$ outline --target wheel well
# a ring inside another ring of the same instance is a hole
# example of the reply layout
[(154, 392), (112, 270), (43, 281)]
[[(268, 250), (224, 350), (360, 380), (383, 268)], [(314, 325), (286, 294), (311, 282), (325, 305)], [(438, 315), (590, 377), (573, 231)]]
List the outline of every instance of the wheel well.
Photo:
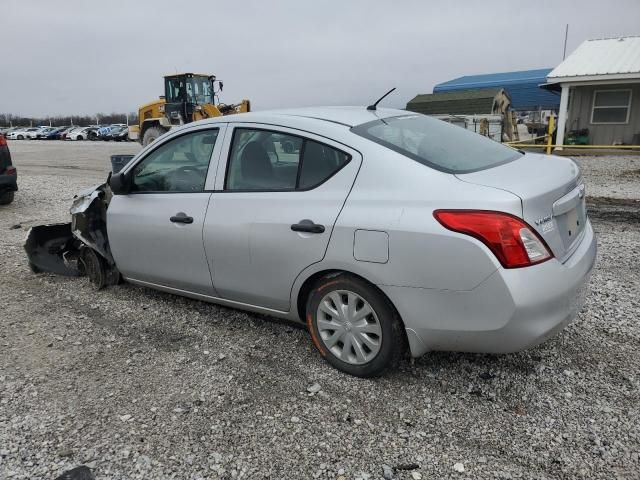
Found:
[(147, 120), (143, 122), (142, 127), (139, 134), (140, 139), (142, 139), (144, 135), (144, 134), (149, 128), (156, 127), (161, 127), (160, 122), (157, 120)]
[(297, 309), (299, 317), (302, 321), (306, 323), (306, 304), (310, 293), (314, 285), (320, 278), (327, 277), (331, 277), (343, 273), (356, 277), (365, 282), (377, 290), (386, 300), (393, 309), (399, 318), (405, 332), (405, 340), (406, 338), (406, 329), (402, 317), (393, 303), (383, 291), (374, 284), (365, 278), (361, 276), (345, 270), (339, 270), (333, 269), (318, 272), (309, 277), (300, 288), (297, 299)]

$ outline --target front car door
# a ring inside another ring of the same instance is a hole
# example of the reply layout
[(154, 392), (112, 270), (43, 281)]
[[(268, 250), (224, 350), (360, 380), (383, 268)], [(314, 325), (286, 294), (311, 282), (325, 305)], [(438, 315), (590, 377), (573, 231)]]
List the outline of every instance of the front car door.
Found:
[(132, 166), (126, 170), (132, 174), (132, 191), (125, 195), (114, 195), (107, 211), (107, 229), (111, 250), (117, 266), (124, 278), (212, 296), (214, 291), (202, 241), (202, 229), (211, 194), (207, 190), (208, 182), (213, 185), (225, 125), (209, 126), (189, 130), (159, 141)]
[(226, 135), (214, 192), (206, 218), (204, 230), (205, 249), (210, 262), (217, 295), (225, 299), (285, 312), (289, 310), (291, 288), (297, 276), (309, 265), (321, 261), (325, 254), (333, 227), (355, 179), (361, 160), (359, 153), (335, 142), (305, 132), (267, 125), (235, 124), (232, 132), (230, 126)]

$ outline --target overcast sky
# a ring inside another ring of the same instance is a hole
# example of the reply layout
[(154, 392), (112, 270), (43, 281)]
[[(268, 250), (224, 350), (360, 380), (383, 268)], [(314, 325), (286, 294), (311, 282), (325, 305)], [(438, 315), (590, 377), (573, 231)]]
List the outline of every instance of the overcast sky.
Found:
[(280, 1), (130, 0), (2, 0), (0, 16), (0, 112), (40, 116), (77, 113), (85, 114), (135, 111), (139, 105), (163, 94), (162, 75), (185, 71), (212, 73), (225, 82), (222, 102), (232, 103), (249, 97), (254, 109), (316, 105), (366, 105), (394, 86), (399, 89), (385, 102), (387, 106), (403, 107), (416, 93), (431, 93), (434, 84), (467, 74), (488, 73), (556, 66), (562, 59), (565, 24), (570, 23), (568, 54), (587, 38), (640, 34), (640, 0), (522, 1), (480, 1), (284, 0)]

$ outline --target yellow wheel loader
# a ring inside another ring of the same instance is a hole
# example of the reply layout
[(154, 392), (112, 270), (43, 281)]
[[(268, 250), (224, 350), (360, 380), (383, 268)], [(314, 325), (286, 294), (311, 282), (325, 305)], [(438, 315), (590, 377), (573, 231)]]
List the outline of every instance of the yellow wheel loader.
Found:
[(215, 102), (218, 92), (222, 91), (223, 85), (221, 81), (216, 81), (216, 76), (190, 73), (164, 76), (165, 94), (155, 101), (142, 105), (139, 109), (139, 116), (138, 125), (129, 126), (129, 139), (138, 141), (144, 146), (148, 145), (173, 127), (199, 120), (229, 114), (250, 112), (250, 100), (243, 100), (237, 104), (229, 105)]

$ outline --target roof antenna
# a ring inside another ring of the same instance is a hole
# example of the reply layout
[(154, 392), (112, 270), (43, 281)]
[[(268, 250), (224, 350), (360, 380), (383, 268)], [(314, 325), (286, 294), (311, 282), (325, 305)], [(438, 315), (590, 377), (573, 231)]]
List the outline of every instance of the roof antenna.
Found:
[(371, 111), (375, 111), (377, 109), (377, 105), (386, 97), (393, 92), (393, 91), (397, 89), (394, 87), (377, 100), (374, 104), (368, 106), (367, 109), (367, 110)]

